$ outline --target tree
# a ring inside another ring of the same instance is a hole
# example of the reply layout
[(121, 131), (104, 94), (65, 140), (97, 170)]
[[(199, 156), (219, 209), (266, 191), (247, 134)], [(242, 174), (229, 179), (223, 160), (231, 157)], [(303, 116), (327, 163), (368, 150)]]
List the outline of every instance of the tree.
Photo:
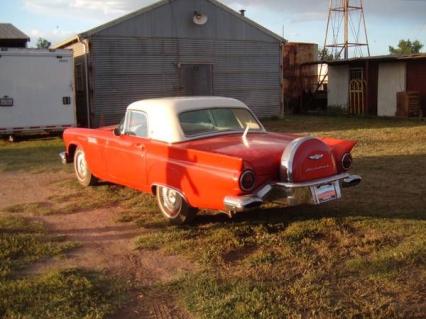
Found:
[(321, 61), (331, 61), (335, 59), (335, 58), (332, 53), (330, 53), (327, 47), (323, 47), (325, 48), (319, 49), (318, 54), (318, 59)]
[(50, 42), (47, 40), (43, 38), (39, 38), (37, 42), (37, 48), (42, 49), (47, 49), (51, 46), (51, 42)]
[(390, 54), (399, 55), (406, 55), (420, 53), (420, 51), (423, 47), (423, 44), (417, 40), (416, 40), (412, 42), (408, 39), (409, 40), (400, 40), (397, 48), (392, 47), (394, 46), (389, 46), (389, 50)]

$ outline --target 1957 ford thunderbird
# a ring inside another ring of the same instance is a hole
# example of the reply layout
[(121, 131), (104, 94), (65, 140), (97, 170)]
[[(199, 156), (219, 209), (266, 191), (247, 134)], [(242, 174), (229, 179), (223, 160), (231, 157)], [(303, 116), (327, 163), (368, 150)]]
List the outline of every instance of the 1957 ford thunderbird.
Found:
[(342, 188), (358, 185), (362, 178), (348, 174), (352, 164), (351, 151), (356, 142), (329, 138), (319, 138), (267, 132), (261, 123), (245, 104), (235, 99), (218, 97), (182, 97), (138, 101), (128, 106), (125, 117), (118, 126), (95, 129), (73, 128), (64, 131), (64, 140), (66, 151), (60, 154), (64, 163), (74, 162), (75, 175), (83, 186), (94, 185), (98, 179), (126, 186), (156, 195), (160, 210), (172, 223), (181, 224), (190, 221), (199, 209), (219, 210), (231, 215), (261, 206), (262, 204), (278, 197), (288, 206), (303, 204), (320, 204), (341, 198)]

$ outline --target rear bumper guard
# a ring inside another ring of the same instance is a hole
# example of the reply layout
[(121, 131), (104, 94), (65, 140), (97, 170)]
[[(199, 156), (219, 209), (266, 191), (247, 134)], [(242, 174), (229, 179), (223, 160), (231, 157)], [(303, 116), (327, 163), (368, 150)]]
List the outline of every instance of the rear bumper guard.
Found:
[[(357, 185), (361, 182), (362, 178), (357, 175), (351, 175), (347, 173), (341, 174), (326, 178), (302, 183), (295, 183), (279, 182), (268, 184), (264, 186), (254, 194), (239, 196), (227, 196), (224, 200), (224, 205), (226, 210), (233, 213), (242, 212), (261, 206), (266, 201), (268, 196), (274, 189), (278, 189), (282, 194), (282, 198), (290, 198), (296, 189), (308, 188), (314, 186), (319, 186), (339, 182), (342, 188), (353, 187)], [(292, 206), (292, 205), (289, 201), (289, 205)]]
[(72, 161), (71, 157), (70, 159), (67, 153), (66, 152), (62, 152), (58, 154), (60, 155), (59, 156), (61, 160), (62, 164), (64, 164), (64, 165), (72, 162)]

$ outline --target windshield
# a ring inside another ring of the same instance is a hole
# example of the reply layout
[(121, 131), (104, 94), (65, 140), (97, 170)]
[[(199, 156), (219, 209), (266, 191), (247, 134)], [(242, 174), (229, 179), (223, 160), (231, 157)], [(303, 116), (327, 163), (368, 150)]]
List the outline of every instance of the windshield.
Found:
[(210, 109), (206, 109), (184, 112), (179, 115), (180, 124), (184, 133), (187, 137), (200, 135), (230, 131), (244, 131), (249, 124), (250, 129), (259, 131), (263, 129), (257, 120), (248, 110), (241, 108), (212, 108)]

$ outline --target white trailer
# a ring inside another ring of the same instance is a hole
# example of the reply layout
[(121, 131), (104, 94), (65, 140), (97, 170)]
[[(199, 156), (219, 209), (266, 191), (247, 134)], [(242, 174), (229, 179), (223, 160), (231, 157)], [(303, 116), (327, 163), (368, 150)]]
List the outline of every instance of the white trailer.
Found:
[(74, 93), (74, 71), (72, 50), (64, 50), (34, 49), (1, 48), (0, 53), (0, 135), (12, 136), (23, 134), (38, 134), (44, 132), (59, 132), (68, 127), (76, 126), (76, 111)]

